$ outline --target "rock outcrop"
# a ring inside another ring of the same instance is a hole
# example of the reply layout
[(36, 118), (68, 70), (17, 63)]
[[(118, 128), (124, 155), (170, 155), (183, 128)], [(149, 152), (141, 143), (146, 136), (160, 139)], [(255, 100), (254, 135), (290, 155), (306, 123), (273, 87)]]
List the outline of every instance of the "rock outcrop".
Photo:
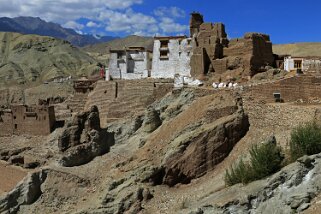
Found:
[(42, 195), (41, 188), (42, 183), (46, 180), (47, 175), (47, 171), (40, 171), (38, 172), (32, 173), (27, 176), (21, 183), (17, 185), (15, 189), (8, 193), (4, 198), (0, 198), (0, 212), (3, 213), (17, 213), (19, 210), (20, 206), (25, 205), (29, 205), (33, 203)]
[(192, 128), (176, 138), (172, 143), (175, 147), (170, 150), (163, 161), (165, 172), (163, 183), (172, 186), (178, 183), (189, 183), (192, 179), (197, 178), (203, 175), (207, 172), (211, 170), (227, 156), (234, 146), (247, 132), (249, 128), (249, 123), (247, 115), (244, 113), (242, 105), (242, 100), (236, 97), (236, 103), (226, 103), (221, 105), (209, 107), (203, 124)]
[(113, 134), (108, 132), (100, 127), (100, 121), (98, 109), (95, 105), (87, 112), (83, 112), (79, 113), (73, 117), (71, 122), (66, 125), (66, 128), (60, 137), (59, 136), (58, 145), (59, 149), (62, 153), (62, 157), (60, 161), (61, 165), (69, 167), (74, 166), (78, 166), (87, 163), (93, 159), (94, 157), (99, 156), (108, 152), (110, 146), (114, 144)]
[[(320, 176), (321, 154), (310, 156), (306, 156), (301, 158), (296, 162), (283, 168), (281, 171), (269, 177), (269, 178), (257, 181), (245, 186), (237, 185), (208, 196), (198, 203), (207, 204), (203, 207), (197, 210), (201, 213), (234, 213), (236, 212), (241, 214), (252, 213), (278, 213), (282, 214), (293, 213), (300, 213), (310, 207), (313, 200), (320, 193), (321, 181)], [(221, 201), (221, 204), (208, 204), (209, 201)], [(189, 211), (185, 210), (180, 213), (189, 213)], [(226, 199), (222, 202), (221, 198), (225, 198)]]
[(160, 118), (160, 113), (153, 108), (152, 107), (148, 107), (146, 112), (145, 114), (145, 118), (143, 124), (143, 128), (145, 132), (150, 133), (156, 130), (162, 123), (162, 122)]

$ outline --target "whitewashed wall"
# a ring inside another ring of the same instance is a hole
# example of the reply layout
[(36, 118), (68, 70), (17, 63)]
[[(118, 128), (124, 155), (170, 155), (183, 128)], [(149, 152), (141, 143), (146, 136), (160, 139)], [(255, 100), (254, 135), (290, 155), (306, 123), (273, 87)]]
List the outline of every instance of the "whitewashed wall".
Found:
[(117, 59), (117, 53), (111, 53), (109, 64), (109, 71), (112, 78), (117, 79), (139, 79), (148, 77), (148, 70), (152, 68), (150, 68), (149, 56), (149, 52), (140, 52), (128, 51), (124, 57), (123, 55), (121, 60)]
[(289, 72), (294, 69), (294, 59), (290, 58), (285, 58), (284, 61), (284, 70), (288, 71)]
[(160, 60), (160, 48), (161, 44), (159, 39), (154, 41), (153, 57), (152, 66), (151, 77), (156, 78), (174, 78), (175, 74), (186, 76), (190, 76), (190, 72), (191, 68), (190, 63), (190, 59), (192, 52), (192, 46), (188, 43), (188, 39), (182, 40), (180, 45), (178, 39), (170, 39), (168, 46), (169, 51), (168, 60)]

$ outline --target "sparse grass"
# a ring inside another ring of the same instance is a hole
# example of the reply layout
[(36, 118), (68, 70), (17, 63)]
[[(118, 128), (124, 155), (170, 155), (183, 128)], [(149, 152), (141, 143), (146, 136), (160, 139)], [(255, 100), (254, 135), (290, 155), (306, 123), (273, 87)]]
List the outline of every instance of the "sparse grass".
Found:
[(273, 143), (266, 143), (259, 146), (255, 144), (250, 150), (250, 161), (247, 163), (245, 163), (242, 158), (236, 165), (232, 165), (229, 170), (226, 170), (225, 177), (225, 181), (226, 185), (230, 186), (235, 184), (240, 183), (246, 184), (255, 180), (261, 179), (271, 174), (277, 172), (281, 168), (281, 164), (283, 159), (284, 158), (280, 147)]
[(290, 149), (291, 160), (294, 161), (301, 157), (305, 155), (311, 155), (316, 154), (321, 152), (321, 124), (315, 121), (314, 121), (301, 125), (296, 128), (291, 132)]

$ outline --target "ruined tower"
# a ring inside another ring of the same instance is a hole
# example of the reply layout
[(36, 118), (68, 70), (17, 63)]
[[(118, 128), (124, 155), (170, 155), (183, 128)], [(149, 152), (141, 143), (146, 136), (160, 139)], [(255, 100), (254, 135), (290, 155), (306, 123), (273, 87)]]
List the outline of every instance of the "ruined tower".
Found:
[(200, 28), (200, 26), (203, 22), (204, 24), (203, 16), (204, 15), (202, 15), (198, 12), (193, 12), (191, 13), (190, 24), (190, 37), (193, 37), (193, 35), (198, 33)]

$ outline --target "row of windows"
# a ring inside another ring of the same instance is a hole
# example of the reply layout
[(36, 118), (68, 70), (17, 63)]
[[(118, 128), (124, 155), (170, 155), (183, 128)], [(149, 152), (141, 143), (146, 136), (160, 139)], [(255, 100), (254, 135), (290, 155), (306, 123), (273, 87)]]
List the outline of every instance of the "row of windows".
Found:
[[(168, 53), (170, 52), (161, 50), (160, 52), (160, 56), (161, 58), (164, 57), (168, 57)], [(180, 58), (181, 55), (183, 53), (181, 51), (178, 53)], [(190, 56), (190, 52), (187, 52), (187, 56)]]
[[(42, 116), (37, 117), (39, 116), (36, 116), (36, 120), (42, 121), (40, 120), (43, 120), (41, 119), (46, 120), (46, 116), (40, 117)], [(15, 121), (17, 119), (15, 115), (14, 118)], [(24, 115), (23, 119), (25, 120), (26, 118)]]

